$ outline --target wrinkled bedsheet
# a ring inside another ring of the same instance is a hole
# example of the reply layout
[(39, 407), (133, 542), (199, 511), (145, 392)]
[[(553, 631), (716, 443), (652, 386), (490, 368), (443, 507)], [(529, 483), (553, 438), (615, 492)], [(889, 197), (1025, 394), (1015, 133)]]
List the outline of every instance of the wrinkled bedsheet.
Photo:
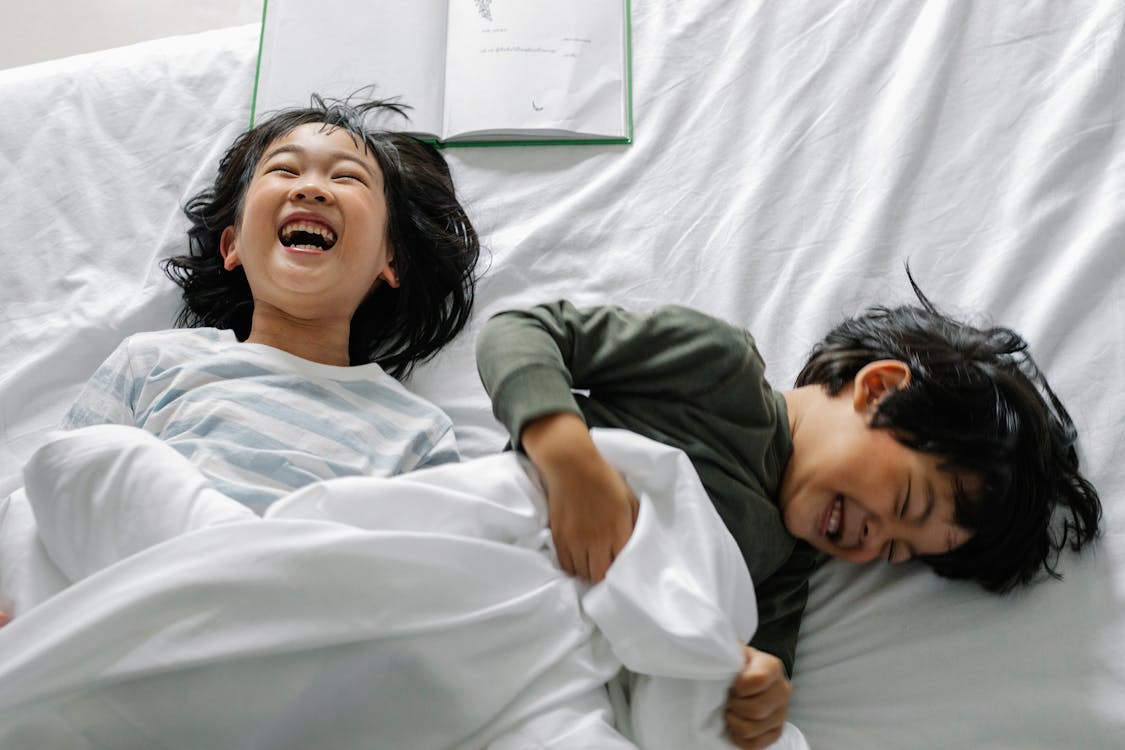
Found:
[[(750, 329), (776, 388), (789, 387), (815, 342), (840, 318), (867, 306), (912, 301), (904, 264), (935, 303), (956, 315), (1022, 332), (1079, 430), (1081, 463), (1105, 502), (1105, 535), (1088, 553), (1060, 557), (1062, 579), (997, 598), (971, 584), (939, 580), (923, 566), (825, 564), (814, 576), (797, 650), (790, 718), (816, 750), (984, 748), (988, 750), (1120, 750), (1125, 732), (1125, 338), (1125, 4), (1118, 0), (991, 2), (967, 0), (817, 0), (777, 2), (631, 0), (634, 142), (624, 145), (448, 149), (444, 152), (485, 251), (475, 311), (466, 331), (406, 383), (450, 414), (464, 456), (493, 455), (508, 435), (493, 417), (473, 362), (474, 335), (493, 312), (568, 297), (579, 305), (618, 304), (640, 310), (671, 302), (691, 306)], [(0, 71), (0, 198), (5, 206), (0, 336), (0, 594), (18, 608), (58, 589), (64, 577), (29, 539), (30, 507), (3, 499), (23, 483), (20, 471), (102, 360), (130, 333), (171, 327), (180, 296), (158, 264), (185, 249), (183, 204), (209, 182), (223, 151), (249, 123), (259, 28), (252, 24)]]
[[(596, 431), (597, 444), (637, 490), (642, 503), (635, 533), (601, 584), (590, 586), (563, 574), (554, 559), (541, 484), (526, 458), (510, 452), (388, 479), (353, 478), (317, 483), (281, 499), (262, 519), (211, 489), (187, 460), (140, 429), (99, 426), (51, 436), (25, 468), (25, 494), (44, 554), (71, 585), (25, 612), (0, 633), (0, 747), (145, 748), (158, 737), (161, 747), (660, 748), (723, 748), (721, 708), (757, 619), (753, 587), (739, 554), (683, 454), (626, 432)], [(791, 727), (781, 746), (804, 747), (800, 733)]]

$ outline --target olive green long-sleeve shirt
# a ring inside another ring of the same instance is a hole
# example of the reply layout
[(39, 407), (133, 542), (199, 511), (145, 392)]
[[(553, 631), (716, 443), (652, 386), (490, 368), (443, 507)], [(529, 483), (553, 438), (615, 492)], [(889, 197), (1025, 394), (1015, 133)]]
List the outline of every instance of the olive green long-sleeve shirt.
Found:
[(477, 366), (496, 413), (518, 447), (522, 427), (538, 417), (563, 411), (580, 415), (588, 426), (627, 429), (685, 451), (744, 557), (756, 589), (760, 625), (750, 645), (780, 657), (791, 674), (798, 631), (818, 553), (786, 532), (777, 501), (782, 474), (792, 448), (784, 398), (764, 380), (764, 363), (747, 331), (688, 308), (667, 306), (642, 314), (608, 306), (581, 310), (564, 301), (499, 314), (487, 322), (477, 342)]

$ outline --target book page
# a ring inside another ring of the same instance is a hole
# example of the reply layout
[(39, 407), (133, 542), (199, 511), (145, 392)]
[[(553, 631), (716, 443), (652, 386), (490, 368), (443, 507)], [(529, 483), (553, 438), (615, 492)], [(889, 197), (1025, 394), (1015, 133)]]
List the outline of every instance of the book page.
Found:
[(625, 0), (449, 0), (450, 10), (446, 76), (446, 131), (448, 136), (496, 129), (508, 132), (529, 130), (562, 131), (591, 135), (626, 136), (627, 126), (625, 38)]
[(271, 110), (291, 106), (308, 106), (311, 92), (342, 99), (368, 86), (358, 95), (364, 98), (398, 98), (412, 107), (409, 122), (393, 117), (373, 124), (390, 129), (438, 135), (443, 121), (442, 102), (447, 11), (445, 0), (317, 0), (267, 0), (255, 108), (255, 121), (261, 121)]

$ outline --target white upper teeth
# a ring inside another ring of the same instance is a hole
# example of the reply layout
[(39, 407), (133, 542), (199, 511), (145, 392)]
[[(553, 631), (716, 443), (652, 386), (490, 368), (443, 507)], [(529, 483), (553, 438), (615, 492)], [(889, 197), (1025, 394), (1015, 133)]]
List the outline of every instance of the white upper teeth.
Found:
[(336, 241), (336, 234), (328, 227), (318, 224), (298, 221), (287, 224), (283, 227), (281, 235), (284, 241), (288, 241), (297, 232), (303, 232), (316, 234), (323, 238), (328, 246), (332, 244)]
[(838, 497), (834, 503), (828, 522), (826, 531), (830, 534), (835, 534), (839, 528), (842, 512), (842, 500)]

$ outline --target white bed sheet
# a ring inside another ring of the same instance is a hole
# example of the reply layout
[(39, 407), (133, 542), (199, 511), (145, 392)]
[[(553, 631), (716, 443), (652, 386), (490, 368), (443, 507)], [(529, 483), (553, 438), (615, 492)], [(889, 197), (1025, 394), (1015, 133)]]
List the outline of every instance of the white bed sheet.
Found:
[[(471, 363), (474, 333), (491, 312), (561, 297), (644, 308), (667, 302), (691, 305), (751, 328), (778, 387), (790, 384), (810, 346), (835, 319), (869, 303), (909, 301), (905, 260), (928, 295), (948, 310), (1012, 325), (1024, 334), (1080, 429), (1083, 465), (1105, 502), (1105, 536), (1087, 556), (1060, 560), (1064, 579), (1001, 599), (913, 568), (827, 566), (816, 575), (798, 650), (792, 718), (814, 748), (1117, 748), (1125, 734), (1125, 344), (1125, 9), (1118, 0), (1023, 3), (832, 1), (793, 3), (632, 1), (635, 142), (630, 146), (452, 149), (445, 152), (489, 256), (471, 329), (416, 375), (411, 386), (448, 410), (467, 455), (486, 455), (504, 444)], [(0, 241), (5, 281), (0, 302), (0, 497), (19, 485), (19, 468), (103, 357), (129, 332), (169, 326), (178, 299), (155, 264), (183, 247), (180, 205), (206, 182), (225, 147), (248, 122), (257, 30), (249, 25), (0, 72), (0, 194), (8, 227)]]
[[(373, 746), (416, 750), (535, 749), (723, 750), (722, 707), (743, 658), (739, 645), (758, 624), (754, 589), (737, 549), (683, 452), (621, 430), (595, 430), (593, 437), (608, 460), (628, 478), (640, 498), (637, 527), (605, 580), (593, 587), (565, 574), (557, 564), (547, 524), (546, 499), (536, 473), (517, 453), (505, 452), (390, 478), (351, 477), (308, 486), (273, 503), (263, 518), (210, 488), (196, 467), (172, 448), (132, 426), (101, 425), (52, 434), (27, 464), (26, 491), (45, 550), (74, 584), (5, 627), (0, 656), (0, 743), (6, 750), (148, 748), (155, 736), (164, 748), (251, 747), (357, 750)], [(808, 750), (799, 732), (787, 727), (787, 749)]]

